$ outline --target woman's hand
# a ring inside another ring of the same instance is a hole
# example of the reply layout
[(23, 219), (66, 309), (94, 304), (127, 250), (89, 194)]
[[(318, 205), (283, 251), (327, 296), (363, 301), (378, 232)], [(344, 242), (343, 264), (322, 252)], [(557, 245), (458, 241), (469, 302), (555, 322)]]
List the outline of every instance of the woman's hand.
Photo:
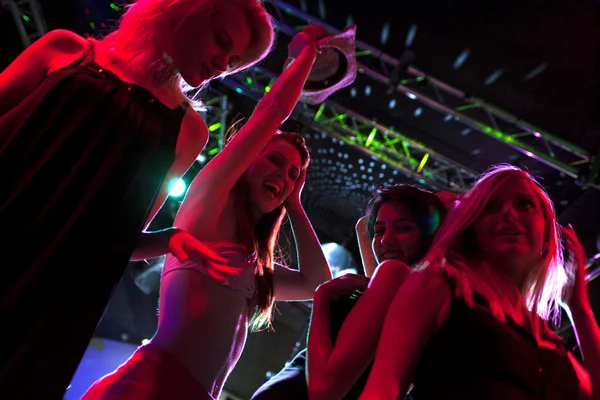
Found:
[(288, 46), (288, 56), (292, 59), (296, 59), (305, 48), (312, 48), (319, 52), (319, 48), (318, 44), (316, 35), (311, 34), (309, 30), (305, 29), (294, 36)]
[(569, 292), (564, 299), (569, 308), (573, 308), (582, 309), (590, 307), (589, 296), (586, 280), (586, 261), (587, 259), (584, 247), (580, 242), (572, 226), (570, 225), (566, 227), (561, 226), (562, 235), (566, 242), (565, 246), (572, 258), (574, 276), (574, 280)]
[(168, 244), (170, 252), (181, 262), (191, 260), (202, 266), (210, 277), (223, 284), (227, 284), (228, 280), (226, 276), (233, 276), (237, 275), (241, 272), (241, 268), (231, 267), (228, 263), (226, 259), (220, 256), (211, 249), (186, 231), (178, 230), (170, 238)]
[(305, 184), (306, 177), (307, 171), (307, 167), (301, 170), (299, 175), (295, 182), (294, 187), (292, 191), (289, 196), (285, 199), (284, 204), (285, 208), (289, 211), (292, 208), (297, 207), (301, 207), (301, 196), (302, 190)]
[(331, 303), (337, 299), (350, 294), (358, 290), (363, 291), (369, 286), (370, 279), (364, 276), (355, 274), (346, 274), (320, 285), (315, 292), (314, 300), (326, 303)]

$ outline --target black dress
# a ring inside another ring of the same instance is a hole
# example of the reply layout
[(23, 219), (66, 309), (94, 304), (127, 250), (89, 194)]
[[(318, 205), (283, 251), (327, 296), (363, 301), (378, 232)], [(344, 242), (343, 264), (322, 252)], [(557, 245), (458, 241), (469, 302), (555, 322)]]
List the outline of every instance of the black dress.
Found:
[(556, 340), (558, 349), (539, 347), (535, 338), (526, 330), (510, 320), (506, 323), (501, 322), (482, 309), (471, 309), (461, 299), (455, 299), (452, 304), (450, 315), (440, 330), (430, 341), (420, 358), (414, 377), (414, 389), (412, 393), (414, 400), (476, 400), (531, 400), (535, 399), (554, 400), (574, 400), (578, 399), (579, 381), (561, 341)]
[(94, 63), (93, 44), (90, 40), (89, 48), (82, 59), (70, 66), (52, 73), (17, 105), (10, 107), (10, 99), (0, 99), (0, 228), (3, 232), (1, 241), (0, 316), (2, 336), (0, 347), (0, 399), (61, 399), (73, 375), (112, 293), (125, 268), (167, 171), (174, 161), (176, 140), (187, 106), (169, 109), (145, 89), (126, 83)]
[[(306, 377), (306, 365), (307, 361), (306, 356), (307, 350), (305, 348), (282, 370), (257, 390), (252, 397), (252, 400), (277, 400), (281, 399), (292, 400), (308, 400), (308, 393)], [(331, 304), (330, 309), (330, 332), (333, 344), (335, 342), (343, 323), (362, 294), (359, 290), (354, 293), (338, 299)], [(343, 398), (343, 400), (355, 400), (359, 398), (366, 383), (371, 367), (370, 365), (349, 391)], [(339, 373), (341, 378), (345, 375), (342, 369)]]

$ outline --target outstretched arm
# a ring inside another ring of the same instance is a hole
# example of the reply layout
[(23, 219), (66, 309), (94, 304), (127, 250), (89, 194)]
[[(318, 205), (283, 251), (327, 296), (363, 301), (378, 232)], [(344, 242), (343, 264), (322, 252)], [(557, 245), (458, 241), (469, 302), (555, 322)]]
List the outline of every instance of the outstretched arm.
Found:
[[(331, 302), (327, 295), (327, 286), (345, 278), (343, 276), (320, 288), (315, 295), (308, 341), (308, 389), (311, 400), (326, 399), (330, 400), (343, 398), (356, 382), (373, 360), (383, 324), (389, 307), (400, 287), (410, 273), (410, 267), (400, 261), (388, 260), (379, 266), (364, 293), (356, 303), (345, 320), (338, 334), (335, 344), (331, 341), (329, 311)], [(340, 371), (344, 372), (342, 377)]]
[(292, 41), (291, 46), (302, 47), (299, 55), (288, 68), (284, 71), (257, 105), (253, 114), (228, 145), (207, 164), (193, 181), (186, 197), (179, 211), (178, 220), (191, 208), (193, 216), (197, 217), (197, 210), (200, 206), (209, 213), (214, 213), (214, 208), (220, 206), (238, 180), (269, 142), (285, 120), (289, 117), (297, 102), (316, 57), (317, 49), (317, 41), (301, 31)]
[(409, 388), (412, 374), (420, 354), (430, 338), (447, 318), (450, 308), (451, 292), (448, 284), (437, 267), (429, 267), (425, 270), (411, 273), (397, 294), (389, 308), (377, 348), (373, 367), (360, 400), (381, 400), (396, 399), (405, 394)]

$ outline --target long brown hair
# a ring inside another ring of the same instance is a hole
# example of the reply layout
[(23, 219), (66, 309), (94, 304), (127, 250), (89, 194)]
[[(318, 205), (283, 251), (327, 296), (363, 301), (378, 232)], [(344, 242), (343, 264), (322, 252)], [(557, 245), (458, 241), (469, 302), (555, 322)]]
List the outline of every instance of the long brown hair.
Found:
[(421, 233), (421, 242), (413, 260), (406, 260), (410, 265), (424, 257), (429, 249), (436, 233), (446, 215), (447, 210), (444, 204), (435, 194), (420, 187), (406, 184), (396, 184), (391, 186), (384, 186), (377, 189), (373, 195), (367, 206), (367, 210), (368, 222), (367, 227), (370, 238), (374, 237), (374, 226), (380, 209), (383, 204), (389, 201), (395, 202), (404, 205), (416, 220), (417, 225)]
[[(274, 265), (280, 229), (286, 214), (283, 204), (271, 212), (266, 214), (255, 224), (251, 212), (253, 208), (248, 195), (248, 186), (247, 175), (243, 174), (233, 188), (232, 193), (235, 204), (235, 209), (237, 225), (237, 235), (248, 250), (252, 252), (257, 266), (255, 302), (254, 314), (250, 322), (251, 330), (256, 331), (270, 326), (274, 301)], [(303, 137), (296, 133), (278, 131), (271, 140), (285, 140), (292, 144), (299, 151), (302, 162), (302, 169), (306, 168), (310, 161), (310, 156)], [(237, 124), (233, 124), (226, 134), (225, 144), (229, 142), (237, 130)]]

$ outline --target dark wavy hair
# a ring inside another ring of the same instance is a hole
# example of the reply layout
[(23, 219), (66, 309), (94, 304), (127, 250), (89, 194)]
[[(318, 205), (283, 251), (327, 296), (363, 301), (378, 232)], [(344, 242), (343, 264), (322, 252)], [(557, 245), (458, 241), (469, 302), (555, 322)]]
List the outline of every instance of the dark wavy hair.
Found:
[(368, 224), (367, 224), (369, 235), (374, 237), (374, 227), (380, 207), (387, 201), (393, 201), (404, 205), (415, 218), (417, 225), (421, 232), (422, 238), (419, 248), (415, 256), (415, 260), (419, 260), (425, 255), (432, 243), (435, 234), (446, 216), (447, 210), (444, 204), (435, 194), (420, 187), (406, 184), (396, 184), (391, 186), (384, 186), (377, 189), (368, 204), (367, 208)]

